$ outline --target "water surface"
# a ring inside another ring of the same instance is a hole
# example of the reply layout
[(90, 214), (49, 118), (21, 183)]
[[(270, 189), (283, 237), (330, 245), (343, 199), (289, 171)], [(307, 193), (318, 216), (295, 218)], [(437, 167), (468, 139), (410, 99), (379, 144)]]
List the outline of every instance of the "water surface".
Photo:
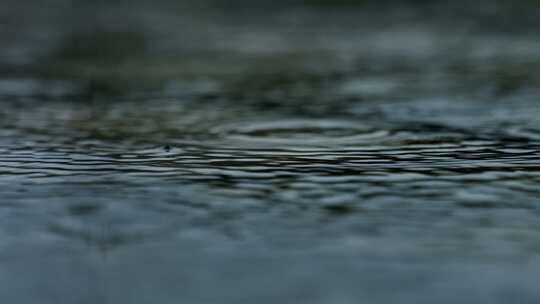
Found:
[[(186, 13), (182, 8), (167, 11), (134, 9), (124, 23), (106, 23), (118, 12), (127, 12), (121, 2), (106, 12), (94, 7), (106, 29), (87, 28), (94, 21), (69, 19), (75, 26), (67, 30), (59, 16), (85, 16), (64, 0), (54, 12), (36, 6), (22, 14), (33, 21), (15, 20), (19, 37), (2, 33), (0, 88), (0, 296), (14, 303), (359, 303), (456, 303), (537, 303), (540, 297), (535, 278), (539, 275), (540, 117), (539, 90), (540, 40), (527, 33), (527, 23), (514, 22), (514, 30), (503, 31), (492, 26), (487, 15), (456, 27), (449, 20), (428, 18), (411, 8), (375, 14), (358, 9), (299, 8), (257, 13), (243, 19), (231, 11)], [(92, 41), (104, 47), (88, 48)]]

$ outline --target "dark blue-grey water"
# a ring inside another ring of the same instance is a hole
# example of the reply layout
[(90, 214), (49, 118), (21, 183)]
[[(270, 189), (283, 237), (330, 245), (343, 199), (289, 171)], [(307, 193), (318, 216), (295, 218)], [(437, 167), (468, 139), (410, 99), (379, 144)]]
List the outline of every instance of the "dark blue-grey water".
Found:
[(437, 6), (438, 10), (401, 7), (391, 9), (306, 7), (238, 10), (198, 8), (172, 5), (159, 9), (135, 1), (132, 8), (121, 1), (100, 6), (69, 1), (28, 5), (6, 1), (0, 19), (10, 30), (0, 34), (0, 213), (0, 300), (7, 303), (448, 303), (539, 303), (540, 261), (540, 42), (524, 15), (484, 4), (480, 11), (466, 10), (471, 16), (453, 17), (460, 8)]

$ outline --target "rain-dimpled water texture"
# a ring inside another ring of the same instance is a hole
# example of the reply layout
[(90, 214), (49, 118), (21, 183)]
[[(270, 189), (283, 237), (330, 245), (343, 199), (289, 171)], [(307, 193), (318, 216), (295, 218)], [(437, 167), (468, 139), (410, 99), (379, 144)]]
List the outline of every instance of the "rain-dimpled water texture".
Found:
[[(500, 14), (494, 6), (457, 26), (447, 14), (401, 7), (384, 12), (346, 8), (330, 9), (321, 0), (312, 8), (249, 10), (249, 18), (235, 11), (207, 11), (170, 4), (159, 10), (138, 2), (131, 11), (122, 3), (106, 6), (73, 6), (71, 1), (57, 1), (55, 9), (12, 4), (1, 21), (18, 25), (13, 32), (0, 35), (4, 47), (0, 54), (0, 298), (12, 303), (235, 303), (539, 303), (537, 279), (540, 269), (540, 209), (540, 104), (538, 100), (540, 40), (529, 32), (526, 18), (509, 17), (514, 27), (503, 30), (489, 19)], [(87, 29), (88, 7), (113, 29)], [(116, 13), (128, 11), (125, 21), (114, 23)], [(107, 45), (94, 51), (88, 40)]]

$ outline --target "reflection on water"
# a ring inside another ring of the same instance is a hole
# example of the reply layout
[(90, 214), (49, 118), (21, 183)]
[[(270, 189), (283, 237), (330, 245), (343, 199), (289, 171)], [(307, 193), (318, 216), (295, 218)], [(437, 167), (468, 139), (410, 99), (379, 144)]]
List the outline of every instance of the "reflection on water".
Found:
[[(273, 11), (246, 26), (231, 12), (193, 18), (173, 4), (168, 13), (149, 10), (132, 17), (141, 22), (137, 29), (125, 30), (125, 24), (105, 24), (105, 30), (66, 29), (50, 20), (42, 31), (51, 35), (42, 49), (24, 52), (26, 44), (0, 35), (11, 46), (0, 52), (0, 64), (11, 68), (0, 72), (0, 297), (14, 303), (277, 303), (357, 303), (360, 298), (372, 303), (477, 303), (537, 303), (540, 298), (535, 278), (540, 270), (538, 244), (540, 180), (540, 106), (538, 100), (540, 41), (535, 37), (482, 30), (467, 32), (451, 30), (443, 23), (416, 24), (406, 16), (393, 21), (399, 26), (377, 27), (378, 19), (359, 22), (349, 10), (365, 1), (339, 1), (349, 9), (324, 15), (313, 8), (290, 13)], [(19, 49), (27, 60), (11, 61), (8, 49)], [(327, 7), (328, 1), (312, 1), (313, 7)]]

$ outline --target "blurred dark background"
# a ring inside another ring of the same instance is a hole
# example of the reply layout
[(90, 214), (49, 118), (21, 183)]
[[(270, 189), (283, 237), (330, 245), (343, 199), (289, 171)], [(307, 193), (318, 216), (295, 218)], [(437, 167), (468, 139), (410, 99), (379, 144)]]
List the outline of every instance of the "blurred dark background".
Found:
[[(439, 62), (481, 51), (475, 45), (475, 35), (483, 35), (481, 43), (488, 51), (507, 45), (501, 37), (522, 38), (525, 44), (516, 47), (527, 49), (534, 47), (526, 44), (538, 40), (535, 36), (540, 21), (540, 2), (531, 0), (506, 1), (348, 0), (312, 0), (232, 1), (216, 0), (192, 1), (121, 1), (70, 1), (66, 0), (46, 1), (25, 1), (5, 0), (0, 3), (0, 78), (78, 79), (84, 81), (91, 94), (116, 94), (126, 90), (160, 86), (164, 80), (191, 77), (231, 77), (249, 71), (258, 73), (286, 69), (343, 71), (343, 67), (359, 60), (368, 60), (372, 54), (400, 61), (399, 57), (427, 58)], [(438, 37), (447, 37), (439, 42)]]

